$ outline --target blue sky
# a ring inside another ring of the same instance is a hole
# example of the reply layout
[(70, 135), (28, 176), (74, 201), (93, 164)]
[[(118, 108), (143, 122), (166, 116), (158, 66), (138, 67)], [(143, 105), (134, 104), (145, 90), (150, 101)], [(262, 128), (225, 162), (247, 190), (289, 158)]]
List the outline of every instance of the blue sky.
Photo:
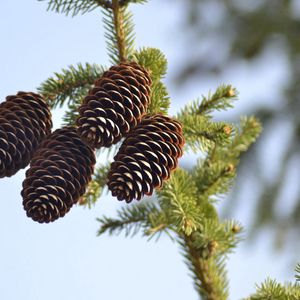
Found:
[[(123, 205), (109, 196), (104, 196), (92, 210), (74, 207), (66, 217), (47, 225), (41, 225), (27, 218), (23, 209), (20, 193), (24, 174), (23, 170), (13, 177), (0, 180), (0, 226), (1, 230), (0, 259), (0, 299), (10, 300), (21, 299), (26, 300), (71, 299), (76, 300), (87, 299), (132, 300), (173, 299), (197, 299), (187, 269), (180, 256), (178, 247), (165, 236), (157, 243), (136, 237), (131, 239), (122, 237), (96, 237), (98, 225), (95, 219), (103, 214), (113, 216), (117, 208)], [(18, 90), (33, 91), (45, 79), (62, 68), (78, 62), (95, 62), (108, 65), (104, 42), (100, 11), (87, 15), (70, 18), (53, 13), (46, 12), (46, 3), (40, 3), (35, 0), (11, 0), (0, 2), (0, 98), (2, 102), (8, 94), (15, 94)], [(166, 79), (174, 104), (171, 110), (172, 114), (185, 102), (212, 90), (225, 80), (215, 81), (208, 80), (200, 83), (190, 82), (181, 91), (172, 85), (170, 79), (177, 69), (178, 62), (182, 57), (183, 48), (177, 26), (181, 21), (181, 7), (177, 4), (171, 5), (161, 1), (154, 0), (145, 6), (134, 6), (137, 36), (137, 46), (148, 46), (160, 48), (166, 55), (169, 61), (169, 75)], [(254, 290), (254, 283), (263, 281), (268, 275), (283, 280), (293, 280), (292, 273), (284, 272), (289, 261), (283, 256), (270, 253), (271, 249), (268, 231), (264, 232), (253, 245), (241, 245), (230, 258), (228, 268), (231, 284), (231, 300), (244, 297)], [(238, 103), (235, 112), (247, 112), (254, 101), (245, 101), (249, 99), (255, 99), (258, 92), (248, 89), (250, 77), (261, 93), (267, 93), (272, 85), (279, 84), (285, 73), (285, 61), (276, 57), (276, 63), (280, 64), (280, 72), (269, 74), (268, 79), (261, 83), (261, 78), (266, 79), (263, 66), (259, 71), (262, 77), (253, 76), (257, 71), (240, 64), (234, 74), (226, 74), (226, 81), (234, 84), (239, 89), (244, 100)], [(248, 213), (245, 208), (241, 207), (238, 215), (241, 222), (247, 225)], [(59, 128), (62, 112), (57, 110), (54, 114), (54, 126)], [(245, 191), (245, 196), (251, 201), (250, 191)]]

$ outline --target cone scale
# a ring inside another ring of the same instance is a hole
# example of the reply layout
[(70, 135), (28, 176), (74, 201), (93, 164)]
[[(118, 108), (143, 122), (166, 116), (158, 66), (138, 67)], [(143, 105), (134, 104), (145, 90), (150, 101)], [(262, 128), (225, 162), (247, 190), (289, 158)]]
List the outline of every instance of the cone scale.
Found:
[(125, 139), (114, 159), (108, 174), (107, 184), (113, 195), (119, 200), (124, 200), (129, 203), (134, 199), (139, 200), (145, 195), (151, 195), (154, 189), (162, 186), (163, 182), (169, 178), (172, 170), (176, 169), (178, 163), (178, 159), (183, 155), (182, 148), (184, 144), (184, 139), (182, 133), (182, 127), (180, 123), (168, 117), (161, 115), (156, 115), (152, 116), (146, 116), (141, 122)]
[(137, 126), (141, 119), (145, 114), (150, 101), (150, 92), (151, 80), (147, 71), (136, 63), (132, 62), (130, 63), (122, 63), (116, 66), (111, 67), (108, 71), (104, 72), (102, 77), (95, 82), (94, 88), (90, 90), (89, 95), (85, 97), (83, 103), (79, 109), (79, 116), (76, 122), (78, 126), (77, 132), (92, 148), (109, 147), (121, 140), (123, 136), (129, 133), (131, 129)]
[(29, 92), (18, 92), (17, 95), (7, 96), (5, 101), (0, 104), (0, 178), (5, 177), (10, 177), (29, 164), (34, 152), (39, 144), (51, 131), (52, 124), (50, 111), (44, 98), (40, 95)]
[(36, 152), (31, 162), (30, 167), (26, 173), (26, 178), (23, 183), (23, 189), (21, 193), (23, 197), (23, 205), (28, 217), (40, 223), (47, 223), (52, 222), (61, 217), (63, 217), (85, 192), (87, 185), (91, 179), (95, 163), (95, 158), (94, 151), (81, 140), (74, 127), (68, 126), (55, 131), (44, 140)]

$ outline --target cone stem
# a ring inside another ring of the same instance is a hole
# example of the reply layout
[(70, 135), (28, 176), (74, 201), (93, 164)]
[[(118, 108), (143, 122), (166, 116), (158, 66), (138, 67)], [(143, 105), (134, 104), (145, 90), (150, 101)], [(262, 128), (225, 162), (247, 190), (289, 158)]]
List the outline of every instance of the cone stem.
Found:
[(124, 20), (122, 12), (122, 9), (119, 3), (119, 0), (112, 0), (112, 7), (114, 19), (114, 25), (116, 34), (118, 50), (119, 54), (119, 61), (122, 62), (126, 61), (125, 39), (124, 28)]

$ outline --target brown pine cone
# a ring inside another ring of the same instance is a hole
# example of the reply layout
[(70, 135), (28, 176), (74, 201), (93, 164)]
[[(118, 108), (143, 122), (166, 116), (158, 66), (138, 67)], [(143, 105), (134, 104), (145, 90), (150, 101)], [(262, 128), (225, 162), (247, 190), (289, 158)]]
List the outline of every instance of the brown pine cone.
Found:
[(145, 114), (150, 101), (150, 90), (151, 80), (147, 71), (136, 63), (133, 62), (129, 63), (122, 63), (116, 66), (111, 67), (108, 71), (104, 72), (102, 77), (95, 82), (95, 87), (91, 89), (88, 96), (86, 96), (79, 110), (79, 116), (76, 122), (78, 126), (77, 132), (89, 145), (95, 148), (108, 147), (116, 143), (133, 128), (139, 123), (143, 115)]
[(95, 161), (94, 151), (81, 140), (74, 127), (69, 126), (55, 131), (42, 142), (33, 157), (29, 168), (26, 173), (26, 178), (23, 183), (23, 189), (21, 193), (23, 197), (23, 206), (27, 213), (27, 216), (40, 223), (47, 223), (52, 222), (59, 218), (64, 216), (79, 199), (84, 194), (94, 169)]
[(13, 96), (7, 96), (5, 101), (0, 104), (0, 178), (5, 177), (10, 177), (29, 164), (31, 158), (38, 145), (51, 131), (52, 126), (51, 113), (46, 103), (44, 98), (40, 95), (30, 92), (18, 92), (18, 94)]
[(170, 178), (170, 172), (176, 168), (178, 164), (178, 159), (183, 154), (182, 150), (184, 143), (184, 139), (182, 133), (182, 127), (180, 123), (168, 117), (161, 115), (156, 115), (152, 116), (146, 116), (141, 122), (125, 139), (114, 159), (108, 174), (108, 187), (111, 191), (113, 196), (116, 196), (120, 200), (124, 200), (129, 203), (134, 199), (140, 200), (145, 195), (151, 195), (154, 189), (161, 186), (164, 180)]

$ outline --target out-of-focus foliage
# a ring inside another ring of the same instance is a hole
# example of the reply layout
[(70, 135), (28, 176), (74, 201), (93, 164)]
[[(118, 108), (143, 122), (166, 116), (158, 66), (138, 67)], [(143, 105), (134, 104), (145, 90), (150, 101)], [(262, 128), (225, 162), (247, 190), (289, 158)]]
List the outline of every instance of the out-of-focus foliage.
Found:
[[(176, 80), (177, 86), (195, 78), (199, 80), (208, 76), (221, 75), (225, 72), (231, 72), (241, 62), (246, 62), (246, 66), (262, 64), (266, 66), (268, 62), (266, 53), (279, 53), (287, 62), (289, 74), (282, 85), (273, 87), (272, 95), (276, 94), (280, 100), (279, 105), (274, 102), (273, 96), (266, 96), (260, 100), (262, 104), (252, 112), (263, 122), (264, 132), (258, 143), (245, 155), (248, 159), (244, 158), (241, 167), (241, 172), (247, 167), (247, 174), (252, 173), (251, 184), (256, 184), (255, 190), (257, 201), (256, 212), (253, 216), (253, 234), (255, 229), (269, 226), (274, 229), (274, 236), (278, 246), (287, 245), (287, 238), (299, 231), (300, 219), (300, 193), (299, 189), (300, 175), (300, 54), (300, 4), (298, 0), (178, 0), (175, 2), (183, 7), (182, 11), (185, 24), (185, 33), (183, 39), (186, 43), (183, 62), (180, 68), (180, 72)], [(281, 144), (266, 151), (265, 141), (269, 140), (274, 146), (274, 132), (283, 126), (289, 130), (288, 136), (277, 137)], [(266, 162), (265, 153), (275, 159), (274, 164), (279, 165), (277, 172), (272, 172)], [(239, 178), (237, 194), (247, 183), (247, 179)], [(271, 73), (274, 67), (271, 63), (268, 67)], [(296, 242), (300, 240), (292, 238), (289, 242)], [(233, 211), (234, 204), (232, 201), (230, 211)], [(284, 147), (283, 154), (278, 152)], [(244, 198), (245, 203), (249, 199)]]

